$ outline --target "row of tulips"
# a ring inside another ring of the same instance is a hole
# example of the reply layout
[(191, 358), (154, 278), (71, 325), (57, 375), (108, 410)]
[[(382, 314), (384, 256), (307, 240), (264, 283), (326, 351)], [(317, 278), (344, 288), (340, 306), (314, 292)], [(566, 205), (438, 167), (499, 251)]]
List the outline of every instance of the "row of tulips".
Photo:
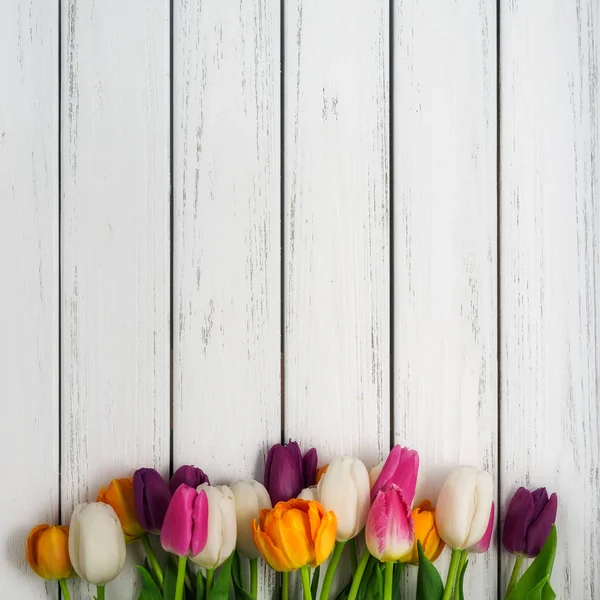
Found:
[[(144, 566), (137, 566), (142, 578), (141, 600), (227, 600), (232, 583), (237, 600), (256, 600), (258, 593), (258, 561), (261, 557), (280, 575), (280, 600), (289, 600), (289, 572), (300, 571), (304, 600), (315, 599), (320, 586), (320, 600), (329, 600), (336, 569), (345, 550), (351, 555), (352, 575), (335, 600), (396, 600), (401, 597), (402, 570), (407, 564), (417, 566), (417, 600), (462, 600), (469, 556), (488, 551), (494, 528), (493, 480), (489, 474), (475, 467), (461, 466), (450, 473), (439, 494), (435, 509), (428, 499), (413, 507), (419, 466), (418, 452), (395, 445), (386, 460), (369, 472), (360, 459), (339, 458), (319, 469), (316, 449), (311, 449), (303, 456), (297, 442), (272, 446), (267, 457), (263, 485), (256, 481), (237, 481), (230, 485), (211, 485), (208, 476), (196, 466), (181, 466), (167, 483), (155, 469), (138, 469), (130, 479), (113, 479), (106, 489), (101, 489), (95, 502), (76, 506), (69, 527), (41, 525), (34, 528), (27, 539), (27, 560), (36, 573), (46, 579), (58, 579), (64, 599), (70, 600), (67, 580), (76, 575), (97, 587), (97, 600), (105, 599), (105, 585), (118, 576), (125, 563), (126, 545), (140, 539), (148, 556)], [(532, 492), (520, 487), (507, 508), (502, 543), (516, 558), (505, 599), (554, 598), (550, 580), (556, 545), (556, 494), (548, 495), (544, 488)], [(445, 585), (433, 564), (447, 545), (452, 549)], [(364, 530), (364, 550), (359, 554), (357, 539)], [(249, 560), (249, 583), (244, 578), (243, 560)], [(521, 577), (523, 562), (529, 557), (535, 559)], [(157, 536), (165, 556), (156, 556)], [(320, 565), (330, 559), (321, 582)]]

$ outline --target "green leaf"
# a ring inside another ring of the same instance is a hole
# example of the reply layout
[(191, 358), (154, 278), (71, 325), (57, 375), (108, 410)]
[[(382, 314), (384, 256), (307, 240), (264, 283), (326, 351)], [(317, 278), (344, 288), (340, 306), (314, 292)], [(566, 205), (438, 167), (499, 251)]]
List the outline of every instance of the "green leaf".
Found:
[(236, 600), (254, 600), (253, 596), (245, 589), (243, 579), (241, 559), (236, 550), (233, 556), (232, 571), (232, 578), (234, 586), (234, 591)]
[(376, 569), (376, 575), (377, 587), (379, 598), (383, 598), (384, 578), (383, 571), (385, 567), (384, 563), (380, 563)]
[(425, 555), (420, 541), (417, 540), (419, 557), (419, 563), (417, 581), (417, 589), (416, 600), (441, 600), (444, 593), (444, 586), (438, 571)]
[(142, 578), (142, 590), (140, 594), (140, 600), (163, 600), (159, 589), (157, 585), (149, 571), (140, 565), (135, 565)]
[(400, 587), (402, 578), (402, 574), (406, 565), (403, 563), (396, 563), (394, 566), (394, 572), (392, 588), (392, 600), (398, 600), (400, 595)]
[(555, 600), (556, 598), (556, 594), (552, 588), (548, 577), (548, 580), (542, 591), (542, 600)]
[[(556, 527), (554, 524), (541, 551), (518, 581), (512, 591), (507, 595), (506, 600), (526, 600), (530, 598), (529, 594), (539, 589), (540, 594), (539, 598), (543, 598), (543, 589), (549, 582), (553, 567), (557, 544), (557, 532)], [(554, 593), (551, 588), (546, 594), (546, 597), (550, 599)], [(545, 580), (545, 585), (539, 585)]]
[(317, 597), (318, 588), (320, 575), (320, 566), (318, 566), (314, 569), (311, 584), (311, 595), (313, 599), (316, 599)]
[(368, 583), (365, 595), (365, 600), (373, 600), (379, 598), (378, 576), (381, 577), (381, 573), (379, 569), (381, 563), (375, 558), (375, 563), (371, 571), (371, 575)]
[(196, 600), (205, 600), (206, 581), (200, 569), (197, 574), (196, 585)]
[(164, 573), (163, 590), (163, 600), (175, 600), (175, 593), (177, 577), (178, 564), (177, 559), (173, 556), (169, 556)]
[[(335, 600), (346, 600), (348, 597), (352, 582), (350, 581), (345, 585), (336, 597)], [(311, 592), (311, 593), (313, 600), (317, 599), (315, 594)], [(312, 590), (312, 585), (311, 588)]]
[(371, 577), (373, 570), (376, 565), (377, 561), (372, 555), (370, 555), (361, 581), (357, 595), (357, 600), (366, 600), (366, 595), (369, 588)]
[(230, 587), (232, 566), (234, 558), (234, 553), (232, 553), (219, 570), (219, 571), (215, 578), (213, 587), (208, 594), (208, 600), (228, 600)]
[(455, 600), (464, 600), (464, 581), (465, 575), (469, 561), (467, 560), (462, 567), (461, 571), (458, 575), (458, 579), (457, 584), (455, 595)]
[(531, 591), (529, 591), (526, 597), (527, 600), (542, 600), (543, 589), (546, 585), (548, 581), (548, 577), (543, 578)]

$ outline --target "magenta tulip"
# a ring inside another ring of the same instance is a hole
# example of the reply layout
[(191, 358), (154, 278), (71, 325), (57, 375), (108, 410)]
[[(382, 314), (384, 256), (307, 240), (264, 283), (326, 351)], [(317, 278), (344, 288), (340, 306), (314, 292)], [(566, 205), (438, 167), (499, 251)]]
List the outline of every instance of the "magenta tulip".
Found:
[(492, 504), (488, 525), (486, 531), (481, 539), (476, 543), (472, 546), (466, 549), (467, 552), (474, 553), (483, 553), (487, 552), (490, 546), (493, 533), (494, 526), (495, 506), (493, 502)]
[(173, 495), (181, 484), (185, 484), (195, 489), (200, 485), (204, 483), (210, 484), (209, 478), (200, 468), (190, 465), (183, 465), (177, 469), (171, 478), (169, 484), (169, 489)]
[(199, 492), (183, 483), (175, 492), (167, 510), (160, 536), (161, 544), (166, 551), (181, 557), (194, 557), (204, 550), (207, 542), (208, 532), (208, 500), (205, 490)]
[(402, 491), (404, 499), (410, 507), (414, 499), (419, 465), (419, 456), (417, 451), (398, 445), (394, 445), (385, 462), (377, 467), (371, 472), (371, 476), (375, 479), (372, 485), (371, 492), (371, 500), (373, 501), (381, 490), (384, 490), (393, 484), (397, 486)]

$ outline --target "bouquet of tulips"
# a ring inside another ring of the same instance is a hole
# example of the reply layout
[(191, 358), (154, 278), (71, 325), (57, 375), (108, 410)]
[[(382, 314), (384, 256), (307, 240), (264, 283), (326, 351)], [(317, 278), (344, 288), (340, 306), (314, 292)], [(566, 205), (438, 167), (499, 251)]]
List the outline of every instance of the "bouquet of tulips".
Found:
[[(141, 468), (130, 479), (116, 479), (100, 491), (96, 502), (76, 506), (69, 527), (41, 525), (34, 528), (27, 539), (27, 560), (36, 573), (46, 579), (58, 579), (64, 599), (69, 599), (68, 579), (76, 575), (97, 587), (97, 600), (105, 599), (105, 585), (118, 576), (124, 565), (127, 544), (140, 539), (148, 556), (144, 566), (137, 566), (141, 577), (140, 600), (228, 600), (231, 588), (237, 600), (255, 600), (258, 596), (258, 561), (262, 557), (279, 575), (279, 599), (288, 600), (290, 591), (289, 572), (299, 571), (304, 600), (329, 600), (336, 570), (345, 551), (353, 568), (347, 581), (338, 581), (335, 600), (397, 600), (403, 597), (403, 571), (407, 564), (417, 569), (416, 600), (463, 600), (469, 556), (489, 550), (494, 524), (493, 481), (489, 474), (475, 467), (461, 466), (451, 471), (439, 494), (435, 509), (428, 499), (413, 507), (419, 464), (417, 451), (395, 445), (386, 460), (369, 472), (359, 458), (338, 458), (318, 470), (317, 450), (311, 449), (303, 456), (297, 442), (273, 446), (268, 452), (263, 483), (252, 481), (213, 486), (201, 468), (182, 465), (167, 483), (155, 469)], [(516, 557), (505, 600), (548, 600), (556, 597), (549, 583), (558, 539), (554, 523), (558, 499), (542, 488), (531, 492), (521, 487), (509, 503), (503, 530), (503, 546)], [(446, 545), (451, 548), (451, 558), (445, 584), (434, 564)], [(523, 560), (534, 559), (522, 575)], [(321, 578), (321, 565), (328, 564)]]

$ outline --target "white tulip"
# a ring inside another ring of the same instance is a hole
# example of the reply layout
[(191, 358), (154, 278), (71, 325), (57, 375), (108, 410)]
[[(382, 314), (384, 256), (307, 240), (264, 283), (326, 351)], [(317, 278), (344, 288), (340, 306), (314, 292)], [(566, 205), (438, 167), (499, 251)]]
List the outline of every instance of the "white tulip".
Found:
[(327, 511), (333, 511), (337, 518), (337, 541), (346, 541), (354, 537), (364, 528), (370, 506), (370, 487), (369, 474), (365, 466), (360, 460), (353, 458), (334, 459), (318, 483), (318, 495), (319, 501)]
[(385, 460), (384, 460), (370, 470), (369, 474), (370, 484), (370, 488), (374, 488), (373, 487), (379, 476), (385, 464)]
[(462, 466), (453, 470), (446, 480), (440, 492), (436, 506), (435, 515), (436, 524), (440, 536), (448, 546), (454, 549), (463, 549), (471, 546), (479, 541), (485, 533), (488, 525), (493, 498), (493, 481), (491, 476), (486, 472), (472, 466)]
[(298, 496), (298, 498), (308, 501), (319, 501), (317, 486), (311, 486), (307, 488), (304, 488)]
[(251, 526), (253, 519), (258, 519), (261, 509), (272, 509), (272, 504), (268, 492), (264, 486), (256, 481), (253, 480), (248, 482), (244, 481), (238, 481), (233, 483), (230, 488), (234, 498), (237, 527), (237, 540), (236, 547), (239, 552), (251, 559), (259, 558), (260, 554), (255, 545)]
[(206, 546), (199, 554), (191, 558), (193, 562), (207, 569), (215, 569), (227, 560), (235, 548), (237, 534), (236, 513), (233, 493), (229, 487), (223, 485), (215, 487), (205, 483), (197, 487), (197, 492), (205, 491), (208, 502), (208, 530)]
[(117, 515), (111, 506), (100, 502), (86, 504), (81, 504), (76, 507), (72, 515), (69, 532), (69, 554), (74, 570), (84, 580), (97, 586), (103, 586), (117, 577), (123, 568), (125, 561), (126, 551), (124, 535), (121, 524)]

